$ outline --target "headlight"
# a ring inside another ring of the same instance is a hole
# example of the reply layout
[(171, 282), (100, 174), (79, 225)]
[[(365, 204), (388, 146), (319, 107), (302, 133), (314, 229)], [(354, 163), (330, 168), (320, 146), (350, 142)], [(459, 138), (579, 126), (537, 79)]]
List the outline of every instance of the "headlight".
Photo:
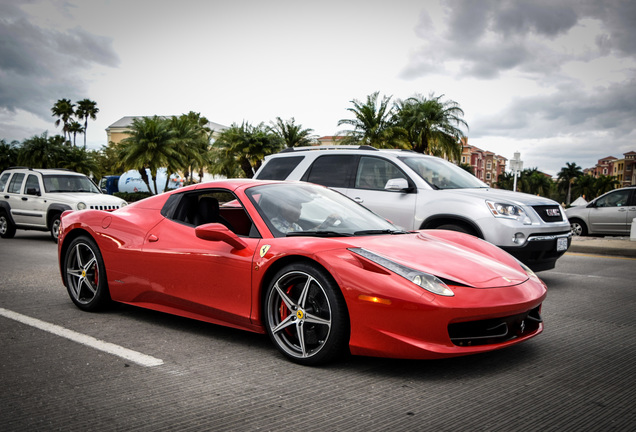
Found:
[(442, 281), (436, 276), (413, 269), (390, 260), (363, 248), (350, 248), (349, 250), (393, 272), (432, 293), (443, 296), (454, 296), (454, 292)]
[(494, 217), (512, 219), (517, 220), (521, 222), (526, 225), (532, 224), (531, 220), (524, 210), (519, 206), (513, 204), (507, 203), (503, 203), (491, 201), (486, 201), (489, 209)]
[(87, 208), (87, 205), (83, 202), (79, 202), (77, 205), (77, 209), (79, 210), (83, 210)]
[(535, 272), (528, 267), (528, 266), (521, 262), (522, 261), (517, 260), (517, 261), (524, 271), (531, 277), (538, 278), (538, 276), (534, 273)]

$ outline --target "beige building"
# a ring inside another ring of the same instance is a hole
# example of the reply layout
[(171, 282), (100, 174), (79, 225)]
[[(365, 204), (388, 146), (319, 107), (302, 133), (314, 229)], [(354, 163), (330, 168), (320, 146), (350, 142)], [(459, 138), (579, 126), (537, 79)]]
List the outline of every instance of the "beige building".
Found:
[[(116, 144), (130, 135), (130, 127), (132, 124), (134, 119), (139, 119), (145, 116), (126, 116), (123, 117), (106, 128), (107, 138), (107, 142)], [(213, 136), (228, 128), (228, 127), (214, 122), (210, 122), (206, 125), (213, 131)], [(164, 118), (170, 118), (170, 116), (161, 116)]]

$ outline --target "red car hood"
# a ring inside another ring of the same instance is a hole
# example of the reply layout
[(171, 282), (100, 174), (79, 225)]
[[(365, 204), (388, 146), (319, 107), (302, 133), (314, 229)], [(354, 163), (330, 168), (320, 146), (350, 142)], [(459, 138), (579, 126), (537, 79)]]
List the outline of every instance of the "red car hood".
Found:
[(477, 288), (486, 288), (510, 286), (519, 284), (527, 280), (528, 276), (522, 268), (505, 252), (495, 246), (477, 239), (471, 236), (455, 233), (449, 236), (452, 240), (439, 238), (437, 234), (421, 232), (416, 234), (392, 235), (361, 237), (356, 238), (355, 246), (363, 248), (411, 268), (431, 274), (443, 279), (450, 283), (454, 282)]

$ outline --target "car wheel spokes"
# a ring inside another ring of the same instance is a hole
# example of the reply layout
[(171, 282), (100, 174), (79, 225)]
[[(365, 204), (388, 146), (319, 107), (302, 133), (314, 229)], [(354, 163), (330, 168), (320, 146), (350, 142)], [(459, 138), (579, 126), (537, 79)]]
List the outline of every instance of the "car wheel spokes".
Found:
[(68, 261), (67, 267), (68, 283), (75, 300), (86, 305), (96, 296), (99, 279), (99, 273), (97, 259), (92, 249), (83, 243), (78, 243), (73, 250)]
[(281, 348), (290, 355), (297, 358), (305, 358), (313, 356), (320, 351), (328, 337), (331, 329), (331, 307), (323, 286), (315, 278), (305, 272), (291, 272), (282, 276), (274, 285), (275, 292), (270, 296), (267, 312), (269, 315), (268, 320), (273, 337)]

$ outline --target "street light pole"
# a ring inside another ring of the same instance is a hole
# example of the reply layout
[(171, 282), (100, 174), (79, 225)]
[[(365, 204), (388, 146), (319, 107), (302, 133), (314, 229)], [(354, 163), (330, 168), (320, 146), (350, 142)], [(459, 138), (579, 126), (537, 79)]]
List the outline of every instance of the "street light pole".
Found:
[(515, 152), (514, 154), (514, 158), (510, 160), (510, 167), (513, 171), (514, 180), (513, 181), (513, 191), (515, 191), (516, 193), (517, 183), (517, 179), (521, 170), (523, 169), (523, 162), (520, 158), (520, 152)]

